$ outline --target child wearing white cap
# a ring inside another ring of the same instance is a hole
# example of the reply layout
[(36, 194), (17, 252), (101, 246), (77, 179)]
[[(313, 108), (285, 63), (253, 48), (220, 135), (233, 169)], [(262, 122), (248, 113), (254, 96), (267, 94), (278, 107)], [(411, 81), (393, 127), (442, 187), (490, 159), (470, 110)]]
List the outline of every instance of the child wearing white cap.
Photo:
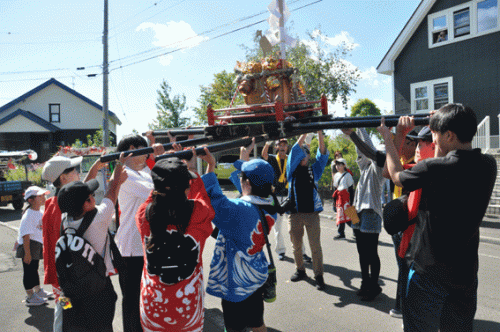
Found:
[(27, 294), (25, 302), (27, 306), (38, 306), (46, 303), (46, 299), (50, 298), (53, 295), (44, 291), (40, 286), (40, 281), (38, 272), (39, 262), (43, 257), (42, 213), (40, 209), (45, 203), (47, 194), (50, 192), (36, 186), (31, 186), (26, 191), (24, 195), (25, 200), (30, 205), (23, 214), (19, 230), (18, 241), (19, 246), (16, 255), (17, 258), (22, 258), (23, 270), (23, 284)]

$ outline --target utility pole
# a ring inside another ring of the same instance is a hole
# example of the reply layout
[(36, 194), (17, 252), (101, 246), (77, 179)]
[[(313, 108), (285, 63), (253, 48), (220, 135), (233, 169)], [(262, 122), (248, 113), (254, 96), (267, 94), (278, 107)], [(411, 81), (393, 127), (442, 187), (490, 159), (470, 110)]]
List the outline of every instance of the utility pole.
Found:
[(108, 99), (108, 44), (108, 0), (104, 0), (104, 20), (103, 43), (103, 111), (104, 115), (103, 128), (103, 143), (104, 147), (109, 147), (109, 122)]

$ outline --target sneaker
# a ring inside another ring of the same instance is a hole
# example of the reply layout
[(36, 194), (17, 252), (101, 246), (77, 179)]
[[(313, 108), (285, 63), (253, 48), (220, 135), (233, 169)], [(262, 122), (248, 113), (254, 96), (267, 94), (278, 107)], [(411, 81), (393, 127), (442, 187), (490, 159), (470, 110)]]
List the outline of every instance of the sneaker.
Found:
[(38, 306), (43, 305), (47, 303), (46, 300), (40, 297), (35, 293), (34, 292), (31, 296), (27, 297), (26, 298), (25, 302), (26, 306)]
[(396, 318), (402, 318), (402, 312), (400, 310), (396, 309), (391, 309), (389, 313), (390, 316)]
[(41, 298), (50, 300), (54, 299), (53, 293), (49, 292), (46, 292), (43, 288), (39, 288), (41, 289), (37, 292), (36, 291), (37, 296)]
[(316, 283), (316, 288), (319, 290), (324, 290), (326, 287), (324, 280), (323, 275), (319, 275), (315, 277)]
[(285, 254), (284, 253), (280, 253), (279, 255), (278, 253), (278, 257), (280, 261), (283, 261), (285, 258)]
[(334, 238), (334, 240), (345, 239), (345, 234), (339, 234), (335, 236), (334, 236), (333, 240)]
[(296, 271), (292, 276), (290, 279), (292, 282), (296, 282), (302, 280), (304, 280), (307, 276), (305, 270), (296, 270)]
[(303, 258), (304, 262), (308, 263), (312, 263), (312, 261), (311, 257), (307, 256), (309, 255), (303, 254)]
[(367, 294), (361, 297), (361, 301), (371, 301), (375, 299), (382, 291), (382, 288), (377, 284), (372, 287), (370, 287)]

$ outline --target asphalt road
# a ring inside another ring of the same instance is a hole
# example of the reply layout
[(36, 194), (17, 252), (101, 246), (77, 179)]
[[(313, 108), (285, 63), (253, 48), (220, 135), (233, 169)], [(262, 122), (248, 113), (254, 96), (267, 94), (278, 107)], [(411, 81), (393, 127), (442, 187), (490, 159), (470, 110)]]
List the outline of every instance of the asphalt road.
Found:
[[(378, 332), (401, 331), (402, 320), (393, 318), (388, 315), (389, 310), (393, 307), (396, 290), (397, 269), (391, 237), (384, 230), (380, 236), (379, 251), (382, 266), (380, 280), (384, 291), (372, 302), (361, 302), (355, 294), (360, 286), (360, 277), (358, 257), (351, 230), (347, 227), (346, 231), (347, 239), (334, 241), (335, 227), (331, 210), (331, 202), (327, 201), (321, 219), (326, 291), (315, 290), (311, 264), (306, 264), (308, 279), (294, 284), (289, 280), (295, 269), (291, 254), (291, 245), (286, 236), (287, 258), (283, 261), (277, 261), (278, 284), (277, 289), (278, 298), (275, 303), (265, 305), (265, 321), (270, 331), (374, 331)], [(20, 221), (20, 213), (9, 208), (0, 208), (0, 331), (52, 331), (54, 301), (43, 307), (26, 307), (22, 302), (25, 296), (22, 284), (22, 265), (20, 259), (15, 259), (12, 248), (17, 236), (16, 230)], [(500, 221), (485, 220), (481, 229), (480, 260), (478, 299), (478, 308), (475, 324), (475, 331), (500, 331), (500, 294), (498, 283), (500, 272)], [(205, 299), (205, 332), (224, 332), (220, 299), (207, 295)], [(204, 260), (205, 276), (207, 276), (215, 241), (211, 237), (207, 242), (203, 256)], [(118, 299), (114, 325), (116, 331), (122, 331), (121, 320), (121, 298)], [(119, 294), (118, 277), (113, 277), (115, 289)], [(270, 240), (274, 247), (274, 237)]]

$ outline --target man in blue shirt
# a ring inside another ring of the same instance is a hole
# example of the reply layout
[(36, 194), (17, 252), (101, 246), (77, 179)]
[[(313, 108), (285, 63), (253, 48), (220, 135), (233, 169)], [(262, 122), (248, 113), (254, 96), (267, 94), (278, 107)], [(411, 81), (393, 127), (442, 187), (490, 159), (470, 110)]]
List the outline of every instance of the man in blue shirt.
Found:
[(323, 276), (323, 257), (320, 239), (320, 218), (319, 214), (323, 209), (322, 203), (317, 189), (317, 185), (327, 163), (329, 154), (324, 143), (324, 135), (322, 131), (318, 131), (318, 135), (319, 147), (316, 156), (316, 160), (312, 166), (309, 166), (309, 161), (310, 155), (309, 148), (304, 144), (307, 134), (301, 135), (298, 141), (294, 144), (288, 157), (287, 166), (287, 180), (289, 184), (289, 198), (293, 198), (295, 203), (295, 207), (289, 215), (289, 224), (290, 234), (296, 268), (296, 272), (291, 278), (292, 282), (304, 280), (306, 276), (302, 252), (304, 229), (306, 229), (311, 249), (313, 268), (318, 290), (325, 290), (325, 284)]

